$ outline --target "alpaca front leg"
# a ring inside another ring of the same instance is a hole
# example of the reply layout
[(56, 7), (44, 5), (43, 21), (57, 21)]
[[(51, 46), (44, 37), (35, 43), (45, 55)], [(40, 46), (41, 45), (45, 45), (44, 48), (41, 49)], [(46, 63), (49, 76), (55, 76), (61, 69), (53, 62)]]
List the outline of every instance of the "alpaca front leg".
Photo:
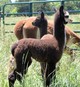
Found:
[(52, 76), (54, 80), (54, 84), (55, 82), (56, 74), (55, 76), (56, 73), (55, 68), (56, 70), (56, 64), (52, 63), (46, 63), (45, 74), (44, 72), (45, 76), (45, 86), (43, 87), (49, 87), (52, 80)]

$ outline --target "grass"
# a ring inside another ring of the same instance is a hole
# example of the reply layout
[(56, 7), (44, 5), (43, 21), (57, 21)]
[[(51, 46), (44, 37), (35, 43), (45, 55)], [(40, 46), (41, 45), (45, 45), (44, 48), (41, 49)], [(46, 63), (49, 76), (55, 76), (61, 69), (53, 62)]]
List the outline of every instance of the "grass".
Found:
[[(75, 51), (74, 57), (73, 55), (74, 61), (70, 57), (70, 56), (64, 53), (60, 61), (59, 70), (58, 69), (56, 73), (57, 75), (56, 81), (55, 85), (52, 82), (51, 87), (54, 87), (52, 86), (57, 87), (80, 87), (80, 51)], [(13, 31), (14, 25), (7, 25), (6, 27), (6, 24), (4, 28), (2, 26), (0, 29), (0, 87), (8, 87), (7, 73), (8, 67), (8, 63), (10, 56), (10, 48), (11, 44), (17, 40), (14, 34), (15, 33), (4, 33), (4, 30), (5, 28), (5, 31)], [(33, 62), (31, 66), (29, 67), (28, 72), (25, 77), (24, 86), (22, 85), (20, 85), (18, 81), (16, 81), (15, 86), (16, 87), (43, 87), (43, 80), (41, 76), (40, 67), (39, 63), (34, 60), (33, 61)], [(25, 17), (16, 17), (14, 20), (11, 16), (11, 18), (5, 18), (8, 19), (7, 23), (8, 23), (12, 20), (16, 22), (19, 20), (23, 19)], [(77, 29), (76, 30), (80, 28), (80, 25), (67, 24), (69, 25), (67, 26), (70, 26), (73, 30)], [(74, 19), (72, 20), (78, 21), (76, 20), (80, 19), (80, 15), (76, 15), (76, 16), (71, 15), (71, 17)], [(71, 45), (71, 48), (75, 47), (74, 48), (78, 47), (77, 48), (79, 49), (80, 48), (75, 45)], [(49, 17), (51, 16), (48, 16), (48, 19), (53, 19), (53, 16)], [(58, 67), (58, 64), (57, 65)]]

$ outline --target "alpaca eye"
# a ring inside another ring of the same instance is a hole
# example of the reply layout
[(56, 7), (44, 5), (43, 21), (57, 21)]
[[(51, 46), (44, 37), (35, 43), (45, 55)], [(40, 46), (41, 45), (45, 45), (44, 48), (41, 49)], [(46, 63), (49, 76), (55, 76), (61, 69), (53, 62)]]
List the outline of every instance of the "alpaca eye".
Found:
[(69, 18), (68, 14), (67, 16), (66, 14), (65, 18)]
[(65, 15), (64, 13), (65, 17), (65, 18), (69, 18), (69, 12), (65, 11)]

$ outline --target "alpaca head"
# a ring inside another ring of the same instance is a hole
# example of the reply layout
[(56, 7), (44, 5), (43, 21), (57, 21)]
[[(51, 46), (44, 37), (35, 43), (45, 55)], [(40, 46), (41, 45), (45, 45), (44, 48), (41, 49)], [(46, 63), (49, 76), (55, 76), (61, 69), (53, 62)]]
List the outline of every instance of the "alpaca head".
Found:
[(67, 11), (64, 12), (65, 14), (66, 25), (68, 23), (72, 23), (72, 19), (69, 18), (69, 12)]
[(55, 20), (60, 19), (61, 23), (63, 21), (64, 24), (66, 24), (70, 22), (71, 21), (73, 20), (69, 19), (69, 13), (68, 12), (64, 10), (64, 6), (60, 6), (59, 10), (57, 11), (55, 16)]
[(41, 28), (44, 26), (47, 26), (47, 20), (44, 15), (44, 12), (42, 12), (41, 11), (40, 16), (39, 16), (31, 23), (35, 26)]
[(33, 25), (39, 28), (40, 32), (40, 37), (41, 37), (46, 34), (47, 34), (47, 23), (48, 25), (47, 20), (45, 17), (43, 11), (42, 13), (41, 11), (40, 16), (37, 17), (32, 23)]

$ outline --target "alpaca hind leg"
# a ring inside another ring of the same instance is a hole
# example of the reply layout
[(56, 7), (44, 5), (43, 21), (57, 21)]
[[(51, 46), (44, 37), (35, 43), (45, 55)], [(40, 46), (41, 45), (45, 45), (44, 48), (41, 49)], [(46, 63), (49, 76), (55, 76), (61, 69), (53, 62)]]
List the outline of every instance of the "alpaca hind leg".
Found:
[(14, 87), (14, 84), (16, 79), (16, 75), (15, 71), (16, 67), (16, 62), (15, 58), (11, 55), (10, 57), (8, 69), (8, 75), (9, 87)]
[(45, 74), (44, 72), (45, 76), (45, 87), (49, 87), (50, 84), (52, 80), (52, 76), (54, 80), (54, 84), (55, 82), (56, 74), (55, 76), (56, 71), (55, 70), (56, 68), (54, 63), (46, 63)]
[(18, 55), (16, 58), (16, 62), (17, 68), (16, 69), (18, 82), (19, 80), (21, 83), (22, 78), (26, 73), (28, 69), (28, 68), (31, 64), (32, 62), (31, 55), (27, 50), (27, 53), (22, 54), (24, 55)]
[(41, 67), (41, 70), (42, 78), (44, 78), (44, 74), (46, 66), (46, 63), (42, 62), (40, 63)]
[(13, 72), (8, 75), (9, 87), (14, 87), (14, 84), (16, 80), (16, 75), (15, 71)]
[(24, 73), (25, 75), (27, 71), (29, 66), (31, 65), (32, 61), (31, 57), (29, 58), (28, 56), (29, 60), (27, 62), (26, 60), (25, 67)]

